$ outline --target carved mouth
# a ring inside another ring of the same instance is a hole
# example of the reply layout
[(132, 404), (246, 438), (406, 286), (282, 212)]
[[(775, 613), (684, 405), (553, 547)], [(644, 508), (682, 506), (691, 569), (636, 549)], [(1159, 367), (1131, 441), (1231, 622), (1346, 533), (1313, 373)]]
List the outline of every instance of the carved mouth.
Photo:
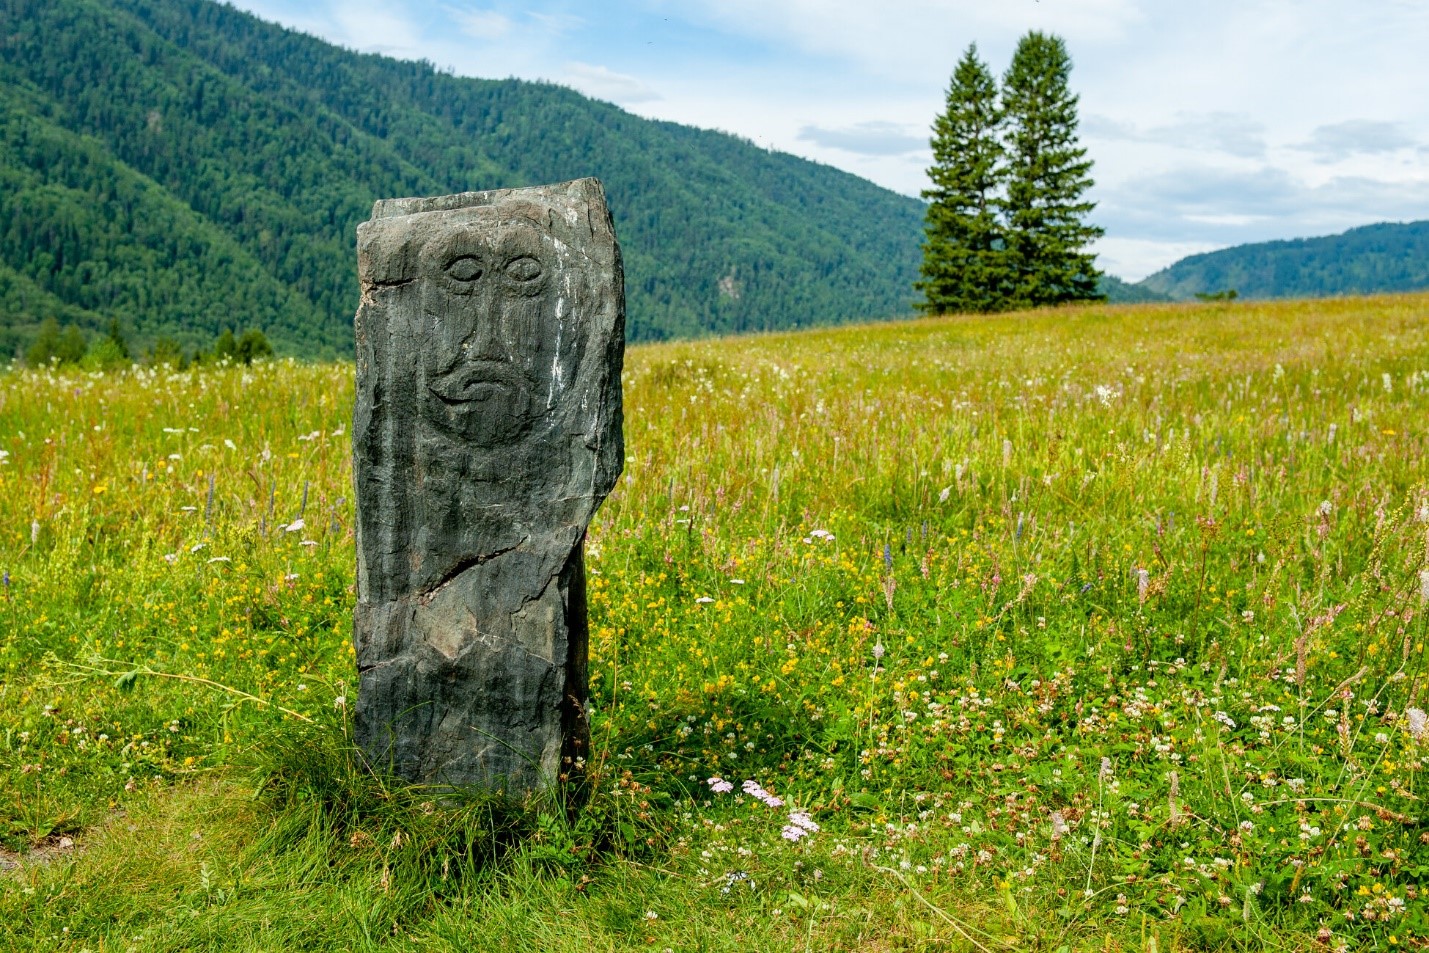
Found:
[(462, 404), (486, 401), (495, 398), (504, 398), (523, 389), (526, 383), (521, 375), (508, 364), (491, 361), (480, 361), (461, 364), (431, 381), (429, 387), (432, 393), (449, 404)]

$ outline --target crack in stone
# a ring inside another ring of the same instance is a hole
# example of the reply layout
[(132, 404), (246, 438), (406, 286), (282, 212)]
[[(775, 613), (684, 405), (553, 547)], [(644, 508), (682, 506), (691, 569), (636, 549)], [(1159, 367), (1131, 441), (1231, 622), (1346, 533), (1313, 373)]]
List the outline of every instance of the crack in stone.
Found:
[(419, 592), (417, 597), (425, 604), (429, 603), (437, 593), (470, 569), (477, 567), (518, 549), (529, 541), (530, 537), (525, 535), (519, 543), (499, 549), (494, 552), (465, 558), (461, 560), (435, 583)]

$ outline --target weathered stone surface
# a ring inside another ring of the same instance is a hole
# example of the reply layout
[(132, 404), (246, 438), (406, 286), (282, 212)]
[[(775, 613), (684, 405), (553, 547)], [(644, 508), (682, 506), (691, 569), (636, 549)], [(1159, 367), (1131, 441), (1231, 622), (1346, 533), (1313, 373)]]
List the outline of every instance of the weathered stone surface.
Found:
[(587, 632), (582, 551), (587, 522), (617, 480), (623, 461), (621, 389), (624, 336), (623, 279), (619, 252), (600, 183), (587, 179), (546, 187), (379, 201), (357, 234), (362, 300), (357, 315), (357, 394), (353, 432), (358, 534), (356, 650), (360, 681), (356, 710), (356, 740), (374, 765), (413, 781), (503, 788), (515, 795), (550, 789), (563, 777), (575, 779), (587, 748)]

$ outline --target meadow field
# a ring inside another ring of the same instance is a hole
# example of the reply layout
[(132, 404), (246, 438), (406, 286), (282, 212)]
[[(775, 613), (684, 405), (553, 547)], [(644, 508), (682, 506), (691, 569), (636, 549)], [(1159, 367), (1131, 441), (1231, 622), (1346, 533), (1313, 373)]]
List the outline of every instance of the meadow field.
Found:
[(1429, 295), (1327, 301), (1076, 308), (632, 348), (626, 360), (626, 473), (589, 531), (594, 793), (580, 814), (435, 795), (368, 776), (351, 752), (353, 544), (350, 364), (94, 373), (10, 370), (0, 381), (0, 950), (52, 951), (335, 950), (1304, 950), (1429, 948), (1429, 671)]

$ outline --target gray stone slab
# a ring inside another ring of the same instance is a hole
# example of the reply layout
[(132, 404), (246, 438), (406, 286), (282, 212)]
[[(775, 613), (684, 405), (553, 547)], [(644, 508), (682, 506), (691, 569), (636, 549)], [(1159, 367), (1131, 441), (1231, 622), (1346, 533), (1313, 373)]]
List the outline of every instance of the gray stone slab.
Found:
[(359, 676), (356, 739), (373, 766), (410, 780), (453, 786), (478, 785), (522, 796), (578, 780), (587, 750), (587, 630), (582, 549), (588, 521), (614, 485), (623, 465), (621, 381), (624, 341), (624, 297), (620, 253), (599, 181), (586, 179), (542, 187), (379, 201), (358, 231), (357, 393), (353, 428), (358, 551), (355, 641)]

